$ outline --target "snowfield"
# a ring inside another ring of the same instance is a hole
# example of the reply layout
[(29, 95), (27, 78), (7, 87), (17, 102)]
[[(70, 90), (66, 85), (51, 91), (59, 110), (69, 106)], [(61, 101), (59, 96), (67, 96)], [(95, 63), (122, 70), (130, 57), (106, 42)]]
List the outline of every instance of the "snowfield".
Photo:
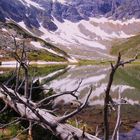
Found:
[(35, 47), (39, 49), (43, 49), (48, 51), (49, 52), (57, 55), (62, 56), (62, 55), (58, 53), (53, 50), (46, 47), (42, 47), (41, 43), (39, 42), (31, 41), (30, 43)]
[[(73, 46), (85, 46), (90, 47), (104, 51), (107, 49), (106, 41), (110, 41), (110, 42), (114, 39), (119, 39), (128, 38), (134, 35), (140, 31), (140, 20), (136, 19), (133, 18), (133, 19), (125, 21), (118, 21), (120, 20), (113, 21), (113, 20), (101, 17), (102, 18), (90, 18), (90, 20), (89, 21), (81, 20), (80, 22), (74, 23), (70, 21), (66, 20), (65, 19), (63, 23), (60, 22), (54, 18), (53, 22), (57, 25), (58, 29), (55, 32), (49, 31), (42, 26), (42, 23), (40, 23), (40, 27), (39, 30), (43, 33), (42, 38), (47, 40), (51, 40), (53, 43), (62, 45), (67, 46), (70, 50), (72, 47)], [(136, 23), (137, 29), (137, 30), (133, 28), (135, 25)]]
[[(83, 57), (84, 59), (93, 57), (94, 59), (98, 57), (98, 55), (100, 59), (102, 57), (106, 58), (111, 57), (108, 53), (114, 39), (125, 39), (131, 37), (140, 32), (140, 20), (138, 19), (133, 18), (129, 20), (123, 21), (116, 20), (116, 21), (102, 17), (98, 18), (90, 18), (88, 21), (84, 20), (79, 21), (81, 22), (74, 23), (65, 19), (64, 22), (60, 22), (53, 17), (53, 21), (56, 25), (58, 28), (55, 32), (47, 30), (49, 29), (44, 28), (42, 23), (40, 21), (40, 26), (38, 30), (42, 32), (41, 38), (50, 42), (58, 46), (62, 49), (63, 49), (68, 53), (73, 55), (71, 56), (77, 56), (81, 55), (81, 59)], [(18, 24), (30, 32), (26, 27), (24, 23), (25, 22), (19, 22)], [(35, 47), (42, 48), (39, 44), (34, 44)], [(51, 50), (47, 50), (55, 54), (57, 53), (50, 49)]]

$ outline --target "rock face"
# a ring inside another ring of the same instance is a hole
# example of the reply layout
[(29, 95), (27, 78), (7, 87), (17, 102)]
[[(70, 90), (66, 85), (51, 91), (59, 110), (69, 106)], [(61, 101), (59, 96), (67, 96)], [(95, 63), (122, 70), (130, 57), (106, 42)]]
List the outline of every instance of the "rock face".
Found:
[[(4, 22), (10, 20), (14, 20), (18, 25), (23, 27), (23, 28), (47, 41), (56, 45), (60, 48), (64, 50), (68, 53), (73, 55), (73, 57), (85, 59), (90, 58), (97, 59), (97, 57), (102, 58), (111, 57), (108, 54), (112, 44), (111, 44), (113, 39), (124, 39), (136, 34), (140, 32), (140, 20), (135, 20), (132, 18), (140, 18), (140, 0), (78, 0), (0, 0), (0, 21)], [(121, 22), (128, 19), (132, 20)], [(123, 21), (116, 21), (121, 20)]]
[(114, 10), (113, 14), (111, 16), (115, 19), (130, 19), (134, 17), (135, 18), (140, 18), (140, 0), (124, 0), (120, 6)]
[(57, 30), (57, 27), (53, 21), (53, 17), (54, 17), (59, 21), (63, 23), (65, 19), (69, 20), (73, 22), (77, 22), (84, 19), (84, 20), (88, 20), (90, 16), (91, 17), (97, 17), (102, 16), (111, 17), (114, 19), (125, 19), (123, 18), (129, 19), (133, 17), (140, 18), (140, 11), (139, 13), (140, 7), (140, 0), (85, 0), (68, 0), (64, 2), (63, 2), (59, 0), (29, 0), (1, 0), (0, 3), (0, 21), (5, 21), (6, 18), (11, 19), (12, 19), (17, 22), (25, 21), (24, 22), (28, 28), (39, 28), (41, 23), (45, 28), (46, 28), (51, 31), (53, 31)]

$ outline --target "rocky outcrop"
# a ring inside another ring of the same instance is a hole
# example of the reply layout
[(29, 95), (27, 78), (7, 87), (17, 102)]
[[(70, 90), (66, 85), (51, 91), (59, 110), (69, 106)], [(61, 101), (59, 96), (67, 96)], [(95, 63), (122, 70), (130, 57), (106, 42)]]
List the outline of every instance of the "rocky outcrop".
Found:
[(90, 0), (86, 1), (82, 0), (69, 0), (68, 2), (64, 3), (60, 3), (59, 0), (53, 1), (40, 0), (36, 0), (28, 2), (25, 0), (1, 0), (0, 3), (0, 21), (5, 21), (6, 18), (11, 19), (17, 22), (19, 22), (23, 21), (26, 25), (27, 27), (32, 28), (39, 28), (41, 24), (47, 29), (51, 31), (53, 31), (57, 30), (57, 27), (53, 21), (53, 17), (54, 17), (59, 21), (63, 23), (65, 19), (69, 20), (73, 22), (77, 22), (84, 19), (84, 20), (88, 20), (90, 16), (91, 17), (98, 17), (100, 16), (113, 17), (113, 19), (128, 19), (133, 17), (138, 18), (140, 18), (140, 11), (139, 13), (140, 7), (140, 1), (138, 0)]

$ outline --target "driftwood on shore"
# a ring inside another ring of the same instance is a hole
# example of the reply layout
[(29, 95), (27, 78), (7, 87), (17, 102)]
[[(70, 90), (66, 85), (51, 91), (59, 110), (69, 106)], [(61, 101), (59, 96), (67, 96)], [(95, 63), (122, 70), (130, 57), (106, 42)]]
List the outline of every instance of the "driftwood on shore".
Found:
[(22, 118), (17, 118), (22, 120), (23, 119), (34, 122), (42, 126), (43, 128), (48, 129), (52, 132), (52, 134), (56, 136), (62, 140), (100, 140), (100, 139), (81, 130), (70, 125), (66, 123), (66, 120), (70, 118), (74, 115), (76, 114), (86, 106), (87, 102), (88, 99), (91, 93), (92, 89), (90, 89), (89, 93), (86, 100), (85, 101), (78, 109), (71, 113), (65, 116), (57, 117), (51, 114), (49, 110), (48, 110), (37, 108), (36, 103), (33, 102), (29, 100), (15, 92), (11, 89), (2, 84), (0, 86), (0, 99), (2, 99), (5, 103), (16, 111), (21, 117)]
[[(88, 100), (92, 92), (92, 86), (90, 89), (86, 99), (84, 103), (80, 105), (77, 109), (70, 113), (66, 115), (62, 116), (55, 116), (52, 114), (52, 110), (42, 109), (41, 106), (43, 103), (47, 101), (48, 103), (55, 99), (57, 97), (67, 94), (69, 94), (77, 98), (75, 94), (80, 86), (81, 82), (79, 84), (78, 88), (72, 91), (67, 92), (60, 94), (56, 94), (48, 97), (37, 103), (33, 102), (32, 99), (32, 92), (33, 80), (31, 80), (31, 85), (30, 82), (28, 57), (27, 56), (25, 43), (23, 41), (22, 47), (22, 51), (20, 55), (19, 54), (17, 50), (18, 46), (15, 37), (13, 36), (15, 47), (15, 51), (13, 52), (13, 56), (17, 63), (16, 67), (15, 72), (16, 77), (15, 84), (11, 86), (7, 86), (10, 80), (4, 84), (0, 82), (0, 99), (4, 101), (5, 105), (5, 107), (0, 111), (4, 111), (6, 106), (8, 106), (15, 110), (19, 115), (20, 117), (15, 120), (14, 121), (7, 124), (0, 124), (0, 128), (6, 127), (8, 125), (13, 124), (18, 121), (22, 120), (26, 120), (31, 124), (35, 123), (41, 126), (45, 129), (51, 131), (53, 135), (62, 140), (99, 140), (98, 138), (89, 134), (84, 131), (86, 130), (81, 130), (70, 125), (66, 122), (67, 120), (75, 115), (85, 108), (88, 102)], [(19, 83), (20, 77), (20, 72), (22, 71), (24, 75), (23, 82)], [(19, 92), (20, 87), (24, 87), (24, 96), (22, 96)], [(33, 125), (29, 125), (29, 130), (32, 126)]]
[[(13, 55), (18, 64), (15, 71), (16, 78), (15, 83), (12, 87), (10, 87), (6, 84), (0, 83), (0, 99), (4, 101), (5, 105), (3, 109), (0, 112), (3, 112), (6, 108), (8, 106), (15, 110), (20, 116), (19, 118), (9, 123), (11, 124), (21, 120), (25, 120), (29, 121), (29, 124), (35, 123), (41, 126), (45, 129), (51, 131), (53, 135), (62, 140), (102, 140), (92, 135), (85, 132), (85, 129), (81, 130), (72, 126), (68, 124), (67, 125), (67, 120), (73, 117), (74, 116), (86, 107), (89, 98), (92, 92), (92, 87), (90, 88), (84, 103), (81, 103), (81, 104), (77, 109), (70, 113), (63, 116), (57, 116), (53, 115), (53, 111), (51, 110), (44, 109), (40, 106), (47, 102), (48, 104), (53, 100), (58, 97), (64, 95), (69, 94), (76, 98), (78, 101), (78, 98), (75, 93), (76, 93), (82, 81), (81, 81), (76, 89), (72, 91), (68, 91), (63, 93), (58, 94), (58, 93), (51, 95), (45, 98), (38, 102), (33, 102), (32, 100), (32, 96), (33, 80), (32, 78), (31, 83), (30, 85), (29, 72), (29, 65), (27, 57), (25, 44), (23, 42), (23, 49), (20, 57), (19, 53), (18, 55), (16, 41), (14, 37), (15, 45), (15, 51)], [(131, 59), (127, 61), (122, 61), (121, 58), (121, 54), (119, 54), (117, 61), (115, 65), (111, 64), (111, 71), (109, 77), (108, 83), (105, 91), (104, 108), (104, 140), (109, 140), (110, 135), (109, 130), (109, 121), (108, 117), (109, 115), (109, 111), (110, 103), (113, 107), (114, 103), (114, 102), (110, 94), (111, 87), (114, 79), (114, 76), (118, 68), (134, 61), (137, 59), (137, 55), (134, 59)], [(115, 127), (112, 139), (114, 140), (118, 131), (120, 123), (120, 110), (118, 107), (118, 120)], [(20, 73), (22, 69), (24, 76), (23, 82), (19, 83), (20, 77)], [(24, 96), (20, 96), (22, 95), (19, 92), (20, 87), (24, 87)], [(0, 128), (4, 127), (9, 124), (0, 124)], [(32, 127), (30, 124), (29, 129)], [(47, 79), (49, 79), (48, 76)]]

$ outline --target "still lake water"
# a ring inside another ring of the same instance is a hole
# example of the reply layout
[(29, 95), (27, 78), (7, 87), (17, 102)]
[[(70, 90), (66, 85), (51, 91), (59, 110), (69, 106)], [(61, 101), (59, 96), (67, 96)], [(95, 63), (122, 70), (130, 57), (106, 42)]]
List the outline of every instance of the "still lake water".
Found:
[[(89, 100), (89, 104), (90, 106), (97, 105), (103, 105), (103, 103), (104, 91), (105, 91), (109, 76), (110, 68), (109, 66), (72, 66), (67, 70), (68, 71), (60, 75), (53, 80), (47, 83), (44, 87), (46, 86), (48, 88), (53, 88), (56, 92), (60, 92), (69, 91), (76, 89), (80, 80), (82, 80), (82, 84), (78, 90), (77, 96), (78, 95), (81, 102), (85, 100), (87, 94), (90, 86), (94, 87), (93, 88), (93, 91), (91, 95)], [(123, 98), (131, 104), (133, 105), (138, 104), (140, 103), (140, 66), (135, 66), (129, 65), (128, 67), (122, 68), (118, 70), (115, 76), (113, 86), (112, 84), (111, 94), (114, 99), (114, 100), (118, 100), (118, 92), (120, 91)], [(57, 99), (56, 102), (58, 102), (63, 99), (65, 104), (69, 104), (67, 103), (72, 102), (76, 99), (75, 98), (69, 95), (70, 96), (66, 95)], [(45, 76), (44, 80), (43, 77), (39, 79), (43, 80), (41, 81), (45, 80)], [(58, 72), (54, 72), (55, 75)], [(58, 74), (60, 71), (59, 69)]]
[[(91, 126), (95, 124), (95, 122), (100, 122), (95, 125), (101, 125), (102, 121), (102, 114), (96, 116), (99, 116), (97, 117), (94, 116), (96, 111), (94, 113), (93, 109), (95, 107), (102, 108), (104, 102), (103, 97), (104, 99), (104, 92), (108, 81), (110, 69), (110, 66), (94, 65), (96, 66), (69, 66), (64, 69), (60, 69), (55, 71), (52, 73), (46, 75), (42, 73), (35, 78), (38, 78), (43, 83), (45, 88), (53, 88), (57, 93), (66, 91), (70, 91), (76, 89), (80, 80), (82, 80), (82, 83), (77, 93), (76, 93), (82, 103), (85, 99), (91, 85), (93, 87), (93, 91), (91, 95), (88, 103), (91, 109), (88, 110), (88, 112), (79, 115), (78, 117), (82, 119), (81, 115), (83, 116), (83, 120), (84, 120), (84, 116), (90, 116), (86, 119), (94, 120), (92, 121), (87, 121)], [(120, 139), (123, 140), (131, 139), (140, 140), (140, 85), (140, 65), (127, 65), (127, 66), (118, 70), (115, 76), (111, 91), (111, 95), (116, 102), (118, 99), (118, 92), (120, 92), (123, 99), (128, 102), (129, 105), (123, 105), (121, 110), (122, 112), (122, 120), (123, 124), (121, 127)], [(68, 105), (72, 105), (77, 106), (78, 103), (75, 98), (69, 95), (65, 95), (56, 99), (54, 103), (54, 106), (62, 105), (63, 104)], [(6, 73), (5, 72), (5, 71), (0, 69), (0, 74)], [(115, 117), (111, 117), (114, 121), (115, 124)], [(112, 124), (112, 130), (113, 128), (113, 122)], [(93, 117), (92, 115), (93, 112)]]

